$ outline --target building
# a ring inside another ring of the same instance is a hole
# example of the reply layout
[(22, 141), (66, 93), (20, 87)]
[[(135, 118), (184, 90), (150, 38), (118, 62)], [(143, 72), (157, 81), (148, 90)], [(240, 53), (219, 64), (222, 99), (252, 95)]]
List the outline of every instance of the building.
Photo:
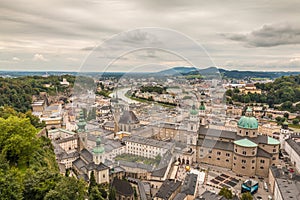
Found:
[(81, 150), (79, 153), (79, 158), (76, 159), (72, 164), (73, 169), (78, 178), (84, 178), (84, 180), (89, 181), (89, 180), (91, 176), (91, 172), (93, 171), (95, 176), (96, 181), (98, 184), (105, 183), (109, 183), (109, 167), (103, 164), (103, 157), (104, 149), (102, 145), (101, 146), (101, 141), (100, 137), (98, 138), (96, 147), (90, 152), (89, 150), (85, 149)]
[(179, 192), (180, 191), (182, 182), (181, 181), (171, 180), (165, 180), (161, 186), (156, 194), (155, 194), (153, 199), (156, 200), (170, 200), (174, 199), (174, 198)]
[(289, 158), (293, 165), (294, 165), (298, 172), (300, 172), (300, 138), (296, 137), (292, 138), (290, 138), (286, 140), (285, 139), (284, 149), (289, 156)]
[(137, 136), (128, 136), (130, 137), (125, 137), (121, 140), (125, 143), (126, 147), (125, 153), (140, 156), (148, 158), (154, 158), (158, 155), (163, 156), (169, 149), (172, 153), (174, 149), (174, 145), (173, 143), (165, 142), (147, 138), (145, 138)]
[(189, 173), (185, 178), (185, 179), (181, 188), (181, 189), (180, 193), (185, 195), (186, 200), (194, 200), (198, 194), (198, 176), (197, 174)]
[(268, 168), (273, 165), (277, 165), (279, 160), (279, 150), (280, 142), (272, 137), (258, 134), (258, 122), (252, 115), (252, 110), (248, 108), (245, 116), (242, 116), (238, 122), (237, 132), (230, 131), (210, 129), (201, 125), (198, 131), (198, 139), (196, 145), (192, 146), (196, 151), (196, 159), (199, 164), (201, 162), (231, 169), (234, 172), (241, 175), (252, 176), (256, 175), (266, 177), (268, 176)]
[(130, 110), (124, 110), (118, 122), (118, 129), (119, 131), (123, 131), (132, 132), (130, 131), (139, 127), (139, 121), (134, 112)]
[(273, 197), (274, 200), (295, 200), (295, 199), (299, 200), (300, 198), (300, 177), (299, 175), (295, 175), (287, 170), (286, 168), (279, 168), (275, 166), (271, 166), (269, 170), (269, 180), (270, 192), (272, 193)]
[(260, 89), (257, 89), (255, 85), (252, 83), (248, 84), (247, 84), (243, 87), (239, 89), (242, 94), (249, 94), (249, 93), (253, 94), (257, 93), (255, 94), (260, 94), (262, 93)]
[(116, 200), (134, 200), (134, 191), (131, 185), (127, 180), (123, 180), (116, 178), (115, 177), (111, 185), (112, 188), (115, 188), (116, 192)]

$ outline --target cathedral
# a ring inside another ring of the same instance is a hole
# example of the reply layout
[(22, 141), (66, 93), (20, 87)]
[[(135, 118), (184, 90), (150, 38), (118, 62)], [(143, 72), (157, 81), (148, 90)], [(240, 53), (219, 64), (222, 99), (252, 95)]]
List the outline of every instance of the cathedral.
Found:
[(240, 175), (251, 176), (255, 175), (264, 177), (268, 177), (268, 170), (270, 166), (278, 165), (279, 159), (280, 142), (274, 138), (264, 135), (258, 133), (258, 120), (253, 116), (251, 108), (248, 108), (245, 115), (240, 118), (237, 125), (237, 131), (233, 132), (234, 131), (211, 129), (206, 126), (200, 125), (197, 133), (198, 137), (195, 143), (191, 145), (195, 152), (196, 162), (209, 164), (227, 168)]

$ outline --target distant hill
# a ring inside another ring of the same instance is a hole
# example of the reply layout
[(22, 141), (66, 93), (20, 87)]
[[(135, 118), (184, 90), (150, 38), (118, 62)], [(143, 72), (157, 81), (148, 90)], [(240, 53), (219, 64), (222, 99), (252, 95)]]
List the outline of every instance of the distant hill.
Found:
[(204, 69), (200, 69), (193, 67), (189, 67), (179, 66), (181, 67), (176, 67), (158, 72), (156, 74), (167, 76), (189, 75), (200, 74), (204, 76), (211, 75), (215, 74), (219, 72), (223, 77), (230, 78), (238, 79), (253, 78), (266, 78), (273, 79), (284, 76), (287, 76), (300, 74), (300, 72), (269, 72), (253, 71), (249, 71), (229, 70), (218, 68), (220, 69), (218, 69), (214, 67), (209, 67)]

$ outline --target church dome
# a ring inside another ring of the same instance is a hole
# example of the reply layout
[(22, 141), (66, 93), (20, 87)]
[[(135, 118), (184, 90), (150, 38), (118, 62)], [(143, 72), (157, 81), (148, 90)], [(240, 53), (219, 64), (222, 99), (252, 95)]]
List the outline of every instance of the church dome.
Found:
[(96, 146), (97, 147), (93, 148), (92, 152), (96, 154), (100, 154), (104, 153), (104, 148), (101, 144), (101, 140), (99, 136), (96, 141)]
[(198, 110), (197, 112), (195, 105), (193, 105), (191, 111), (190, 109), (190, 114), (193, 115), (197, 115), (198, 114)]
[(258, 123), (256, 118), (254, 117), (246, 116), (242, 116), (238, 122), (238, 126), (239, 128), (250, 129), (257, 129), (258, 127)]

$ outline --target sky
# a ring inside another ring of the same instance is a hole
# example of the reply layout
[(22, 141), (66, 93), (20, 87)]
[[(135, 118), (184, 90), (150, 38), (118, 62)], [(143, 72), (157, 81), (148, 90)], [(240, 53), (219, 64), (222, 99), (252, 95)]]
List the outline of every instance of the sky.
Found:
[(211, 1), (193, 0), (185, 1), (174, 0), (170, 1), (156, 0), (133, 0), (129, 1), (103, 0), (14, 0), (0, 0), (0, 70), (49, 71), (155, 71), (176, 66), (187, 66), (192, 65), (202, 68), (213, 66), (226, 69), (238, 70), (273, 71), (300, 71), (300, 1), (294, 0), (268, 0), (236, 1), (229, 0)]

